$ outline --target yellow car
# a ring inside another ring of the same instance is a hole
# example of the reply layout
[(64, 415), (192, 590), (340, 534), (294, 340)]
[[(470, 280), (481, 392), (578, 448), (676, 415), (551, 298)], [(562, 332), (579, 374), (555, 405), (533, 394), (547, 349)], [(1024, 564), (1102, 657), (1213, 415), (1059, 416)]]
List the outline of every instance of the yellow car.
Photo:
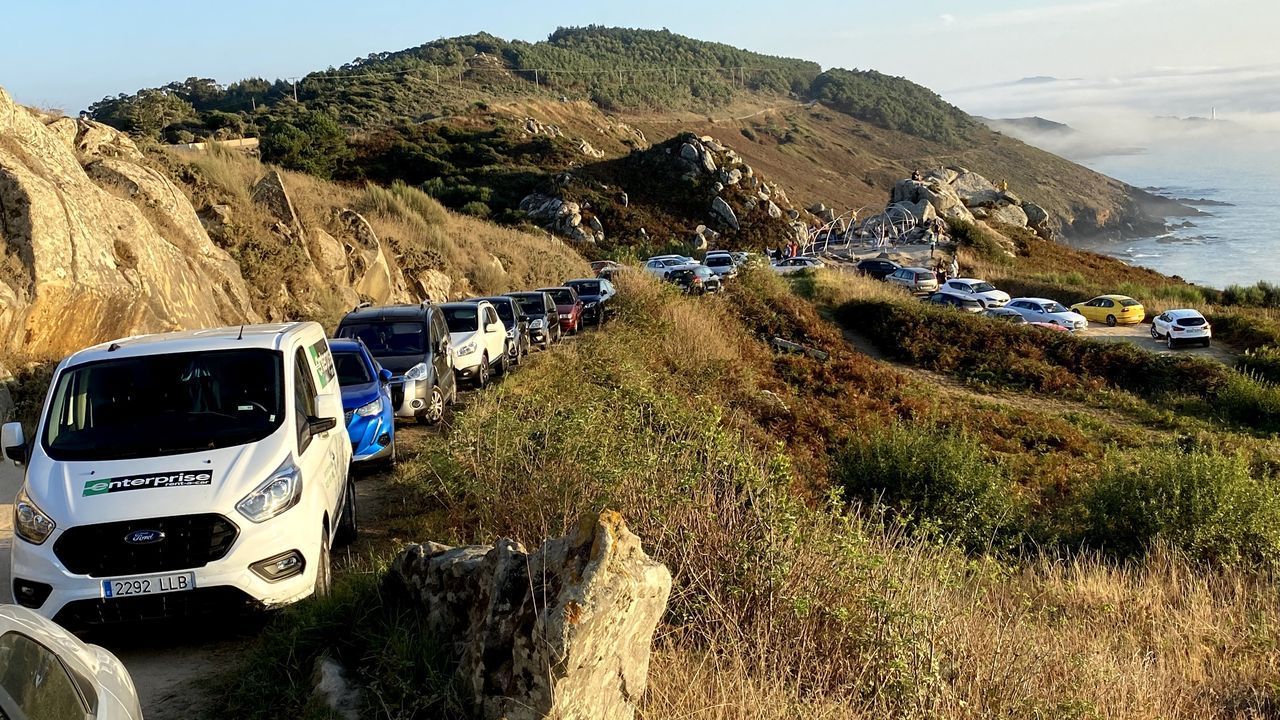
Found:
[(1109, 326), (1113, 327), (1117, 325), (1141, 323), (1145, 318), (1145, 308), (1137, 301), (1129, 297), (1120, 295), (1103, 295), (1084, 303), (1079, 303), (1072, 306), (1071, 310), (1082, 315), (1092, 322), (1104, 322)]

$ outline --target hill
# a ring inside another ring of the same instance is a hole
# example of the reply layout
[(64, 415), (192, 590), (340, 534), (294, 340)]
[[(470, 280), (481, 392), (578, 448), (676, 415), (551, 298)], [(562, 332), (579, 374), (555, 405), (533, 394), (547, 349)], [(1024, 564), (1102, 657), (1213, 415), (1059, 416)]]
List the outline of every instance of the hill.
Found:
[[(339, 67), (309, 74), (295, 84), (251, 78), (224, 86), (199, 77), (100, 101), (89, 109), (94, 118), (124, 130), (174, 142), (203, 138), (262, 137), (264, 158), (286, 166), (352, 180), (385, 177), (416, 165), (415, 182), (435, 181), (429, 191), (451, 206), (517, 225), (522, 220), (511, 197), (594, 160), (609, 160), (687, 131), (707, 135), (708, 126), (740, 133), (764, 148), (759, 160), (787, 165), (781, 154), (805, 158), (807, 168), (776, 178), (802, 207), (819, 201), (840, 209), (881, 203), (904, 168), (941, 164), (959, 165), (1007, 182), (1013, 191), (1037, 199), (1058, 232), (1069, 237), (1150, 233), (1162, 228), (1159, 214), (1177, 210), (1154, 196), (998, 134), (914, 82), (868, 70), (823, 69), (813, 62), (764, 55), (666, 32), (594, 27), (561, 29), (540, 43), (508, 41), (486, 34), (437, 40), (415, 48), (371, 55)], [(542, 147), (507, 141), (523, 132), (530, 118), (567, 136), (540, 140)], [(443, 157), (445, 144), (467, 144), (465, 168)], [(643, 129), (647, 141), (613, 142), (621, 125)], [(337, 137), (330, 152), (305, 147), (302, 137)], [(639, 227), (615, 228), (628, 238), (638, 235)], [(756, 151), (733, 140), (734, 149), (746, 156)], [(506, 195), (495, 207), (485, 196)], [(327, 154), (319, 163), (305, 155)]]

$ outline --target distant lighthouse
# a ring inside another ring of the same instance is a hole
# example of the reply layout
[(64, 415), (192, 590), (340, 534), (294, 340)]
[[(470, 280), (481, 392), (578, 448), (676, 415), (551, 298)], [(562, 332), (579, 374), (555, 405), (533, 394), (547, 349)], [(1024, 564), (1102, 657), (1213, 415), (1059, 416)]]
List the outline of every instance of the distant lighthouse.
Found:
[(1211, 110), (1211, 120), (1215, 120), (1216, 122), (1217, 116), (1216, 111), (1216, 107), (1212, 107)]

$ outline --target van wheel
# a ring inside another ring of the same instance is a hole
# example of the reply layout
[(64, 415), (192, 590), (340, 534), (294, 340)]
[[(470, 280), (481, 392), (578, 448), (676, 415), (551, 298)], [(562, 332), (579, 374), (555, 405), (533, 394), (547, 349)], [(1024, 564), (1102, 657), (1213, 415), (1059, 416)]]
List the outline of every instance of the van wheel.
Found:
[(356, 504), (356, 492), (355, 483), (349, 479), (342, 510), (342, 515), (334, 535), (335, 544), (341, 547), (351, 544), (356, 540), (358, 532), (358, 522)]
[(330, 596), (332, 591), (332, 574), (329, 533), (326, 528), (322, 535), (321, 546), (317, 561), (317, 573), (313, 593), (316, 598), (326, 598)]
[(418, 418), (420, 422), (432, 425), (439, 423), (443, 418), (444, 413), (445, 401), (443, 392), (438, 384), (433, 384), (431, 394), (426, 408)]
[(476, 383), (477, 388), (485, 388), (489, 383), (489, 362), (487, 354), (486, 352), (482, 358), (477, 374)]

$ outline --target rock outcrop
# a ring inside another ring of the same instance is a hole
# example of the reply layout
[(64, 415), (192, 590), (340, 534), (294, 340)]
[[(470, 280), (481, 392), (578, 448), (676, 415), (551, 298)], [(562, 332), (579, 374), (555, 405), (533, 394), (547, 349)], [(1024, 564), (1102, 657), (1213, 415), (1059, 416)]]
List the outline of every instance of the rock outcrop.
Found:
[(228, 254), (213, 244), (189, 203), (168, 180), (143, 164), (142, 155), (126, 136), (104, 125), (86, 121), (52, 119), (18, 105), (0, 89), (0, 244), (6, 260), (0, 273), (0, 342), (5, 350), (37, 354), (61, 354), (110, 337), (183, 328), (224, 325), (257, 320), (243, 278)]
[(671, 575), (664, 566), (649, 558), (618, 514), (609, 512), (585, 518), (571, 536), (549, 540), (532, 554), (514, 541), (502, 539), (493, 547), (449, 547), (433, 544), (408, 546), (398, 557), (391, 568), (391, 581), (420, 605), (428, 630), (457, 663), (458, 678), (474, 703), (474, 716), (488, 720), (625, 720), (634, 717), (635, 704), (645, 691), (651, 643), (671, 590)]
[(586, 218), (585, 228), (582, 206), (578, 203), (539, 193), (533, 193), (522, 199), (519, 207), (530, 219), (543, 224), (546, 229), (581, 243), (593, 243), (604, 238), (604, 230), (598, 219), (593, 216)]

